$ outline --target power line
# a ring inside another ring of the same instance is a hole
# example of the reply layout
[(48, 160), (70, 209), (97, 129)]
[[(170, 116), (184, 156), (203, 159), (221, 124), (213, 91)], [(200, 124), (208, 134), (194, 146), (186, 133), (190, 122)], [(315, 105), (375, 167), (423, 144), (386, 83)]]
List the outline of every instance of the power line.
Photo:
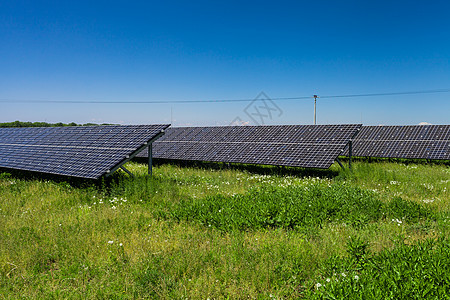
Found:
[(439, 89), (435, 90), (430, 90), (399, 92), (380, 93), (364, 94), (358, 94), (340, 95), (336, 95), (322, 96), (319, 98), (344, 98), (361, 97), (382, 96), (389, 96), (404, 95), (421, 94), (442, 93), (446, 93), (450, 92), (450, 89)]
[[(213, 103), (236, 102), (250, 102), (256, 100), (260, 100), (257, 98), (251, 98), (247, 99), (227, 99), (205, 100), (160, 100), (138, 101), (112, 101), (90, 100), (40, 100), (8, 99), (0, 99), (0, 102), (6, 103), (10, 102), (19, 103), (56, 103), (79, 104), (168, 104), (191, 103)], [(292, 97), (280, 98), (260, 99), (263, 100), (270, 100), (274, 101), (281, 100), (292, 100), (309, 99), (312, 97), (306, 96), (302, 97)]]
[[(34, 99), (36, 100), (26, 99), (0, 99), (0, 102), (5, 103), (45, 103), (78, 104), (171, 104), (194, 103), (215, 103), (238, 102), (249, 102), (260, 99), (256, 98), (249, 98), (247, 99), (237, 99), (195, 100), (156, 100), (134, 101), (112, 101), (90, 100), (42, 100)], [(320, 96), (320, 98), (332, 99), (333, 98), (349, 98), (362, 97), (385, 96), (411, 95), (416, 94), (450, 93), (450, 89), (437, 89), (435, 90), (407, 91), (403, 92), (374, 93), (360, 94), (334, 95), (330, 95)], [(262, 100), (282, 101), (293, 100), (303, 100), (316, 98), (313, 96), (300, 96), (296, 97), (276, 97)]]

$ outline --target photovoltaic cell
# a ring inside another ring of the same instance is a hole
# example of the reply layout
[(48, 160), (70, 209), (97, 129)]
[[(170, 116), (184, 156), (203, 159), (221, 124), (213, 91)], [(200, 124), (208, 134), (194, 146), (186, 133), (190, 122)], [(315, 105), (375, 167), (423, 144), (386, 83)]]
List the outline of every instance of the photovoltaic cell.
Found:
[[(280, 125), (278, 126), (232, 126), (210, 127), (190, 127), (168, 128), (165, 135), (153, 144), (153, 158), (195, 161), (206, 161), (290, 166), (318, 168), (329, 168), (343, 151), (348, 142), (362, 125)], [(148, 153), (144, 150), (137, 157), (146, 157)]]
[[(391, 158), (422, 159), (450, 160), (450, 125), (415, 125), (411, 126), (362, 126), (361, 130), (354, 139), (352, 145), (352, 156), (370, 157)], [(344, 154), (348, 156), (348, 148)]]
[(119, 165), (129, 157), (135, 155), (137, 151), (155, 138), (170, 125), (114, 125), (112, 126), (92, 126), (21, 128), (0, 128), (0, 167), (77, 177), (97, 179)]

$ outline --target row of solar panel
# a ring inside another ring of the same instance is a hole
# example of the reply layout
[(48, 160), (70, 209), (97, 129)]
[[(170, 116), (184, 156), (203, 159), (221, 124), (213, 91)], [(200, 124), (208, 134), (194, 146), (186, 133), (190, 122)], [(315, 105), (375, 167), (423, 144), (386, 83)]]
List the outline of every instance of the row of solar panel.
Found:
[[(153, 155), (157, 158), (262, 164), (322, 168), (328, 168), (344, 150), (349, 140), (353, 138), (353, 155), (357, 156), (450, 159), (450, 125), (414, 126), (364, 126), (361, 130), (361, 125), (281, 125), (279, 126), (238, 126), (169, 128), (165, 136), (153, 144)], [(75, 127), (25, 128), (0, 128), (0, 167), (13, 168), (65, 175), (92, 178), (98, 178), (110, 170), (116, 168), (145, 144), (152, 140), (170, 125), (98, 126)]]
[[(303, 126), (299, 128), (289, 126), (233, 127), (199, 127), (169, 128), (165, 136), (154, 144), (153, 157), (158, 158), (188, 160), (219, 161), (228, 162), (247, 162), (251, 156), (254, 163), (279, 164), (287, 159), (282, 159), (286, 154), (279, 148), (269, 150), (264, 148), (265, 144), (292, 145), (298, 144), (314, 146), (321, 143), (329, 145), (348, 142), (349, 136), (346, 128), (339, 125), (323, 126)], [(353, 140), (352, 156), (359, 156), (407, 158), (450, 159), (450, 125), (434, 125), (418, 126), (362, 126), (360, 131)], [(288, 163), (297, 166), (309, 166), (308, 162), (301, 159), (304, 149), (297, 149), (296, 159)], [(320, 152), (316, 148), (313, 152), (320, 153), (321, 158), (325, 156), (324, 151)], [(347, 147), (340, 155), (349, 155)], [(274, 129), (278, 132), (277, 136), (265, 134), (274, 132)], [(257, 150), (249, 148), (250, 143), (254, 143)], [(336, 152), (329, 150), (330, 156), (334, 156)], [(144, 152), (138, 156), (144, 157), (148, 154)], [(318, 167), (324, 167), (328, 164), (318, 164)], [(311, 157), (310, 153), (304, 157)], [(254, 157), (260, 157), (259, 161)], [(258, 145), (259, 141), (264, 143)]]
[(70, 176), (96, 179), (121, 165), (131, 156), (146, 144), (154, 140), (168, 125), (133, 125), (131, 126), (102, 126), (68, 127), (24, 128), (0, 128), (0, 167)]
[[(259, 126), (241, 127), (237, 126), (215, 127), (196, 127), (168, 130), (168, 138), (172, 143), (167, 144), (167, 150), (157, 149), (159, 144), (155, 142), (155, 154), (164, 153), (175, 159), (186, 159), (280, 165), (325, 168), (329, 167), (361, 125), (323, 125), (319, 126), (303, 125), (291, 125), (289, 126)], [(123, 163), (127, 157), (135, 155), (144, 145), (158, 136), (169, 125), (155, 125), (151, 126), (106, 126), (35, 128), (0, 128), (0, 167), (26, 170), (89, 178), (98, 178)]]
[[(353, 142), (352, 152), (352, 156), (390, 158), (421, 159), (446, 160), (450, 160), (450, 125), (417, 125), (413, 126), (363, 126)], [(349, 155), (347, 147), (343, 155)]]
[[(181, 160), (225, 162), (258, 164), (322, 168), (329, 168), (361, 126), (357, 125), (289, 125), (267, 126), (241, 126), (169, 128), (164, 137), (154, 143), (153, 150), (153, 157), (158, 158)], [(137, 156), (146, 157), (148, 152), (144, 151)]]

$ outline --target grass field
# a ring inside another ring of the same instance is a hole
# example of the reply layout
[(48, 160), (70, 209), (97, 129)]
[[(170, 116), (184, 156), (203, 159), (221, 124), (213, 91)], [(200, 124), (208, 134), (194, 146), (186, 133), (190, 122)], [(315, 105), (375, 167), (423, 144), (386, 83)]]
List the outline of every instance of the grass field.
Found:
[(79, 184), (0, 173), (0, 299), (30, 298), (35, 299), (85, 298), (90, 299), (246, 299), (450, 299), (450, 169), (448, 165), (380, 162), (354, 162), (352, 171), (342, 170), (335, 164), (330, 171), (289, 170), (269, 167), (224, 169), (187, 167), (165, 164), (154, 167), (154, 177), (146, 178), (146, 165), (134, 162), (126, 165), (137, 177), (117, 173), (112, 182), (96, 184)]

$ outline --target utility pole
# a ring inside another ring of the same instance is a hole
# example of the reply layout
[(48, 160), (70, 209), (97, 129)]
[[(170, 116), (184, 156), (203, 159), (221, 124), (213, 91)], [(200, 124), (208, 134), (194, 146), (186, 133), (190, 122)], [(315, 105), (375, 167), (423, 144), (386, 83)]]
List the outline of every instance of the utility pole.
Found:
[(316, 102), (317, 98), (321, 98), (316, 95), (313, 95), (315, 101), (314, 102), (314, 125), (316, 125)]

